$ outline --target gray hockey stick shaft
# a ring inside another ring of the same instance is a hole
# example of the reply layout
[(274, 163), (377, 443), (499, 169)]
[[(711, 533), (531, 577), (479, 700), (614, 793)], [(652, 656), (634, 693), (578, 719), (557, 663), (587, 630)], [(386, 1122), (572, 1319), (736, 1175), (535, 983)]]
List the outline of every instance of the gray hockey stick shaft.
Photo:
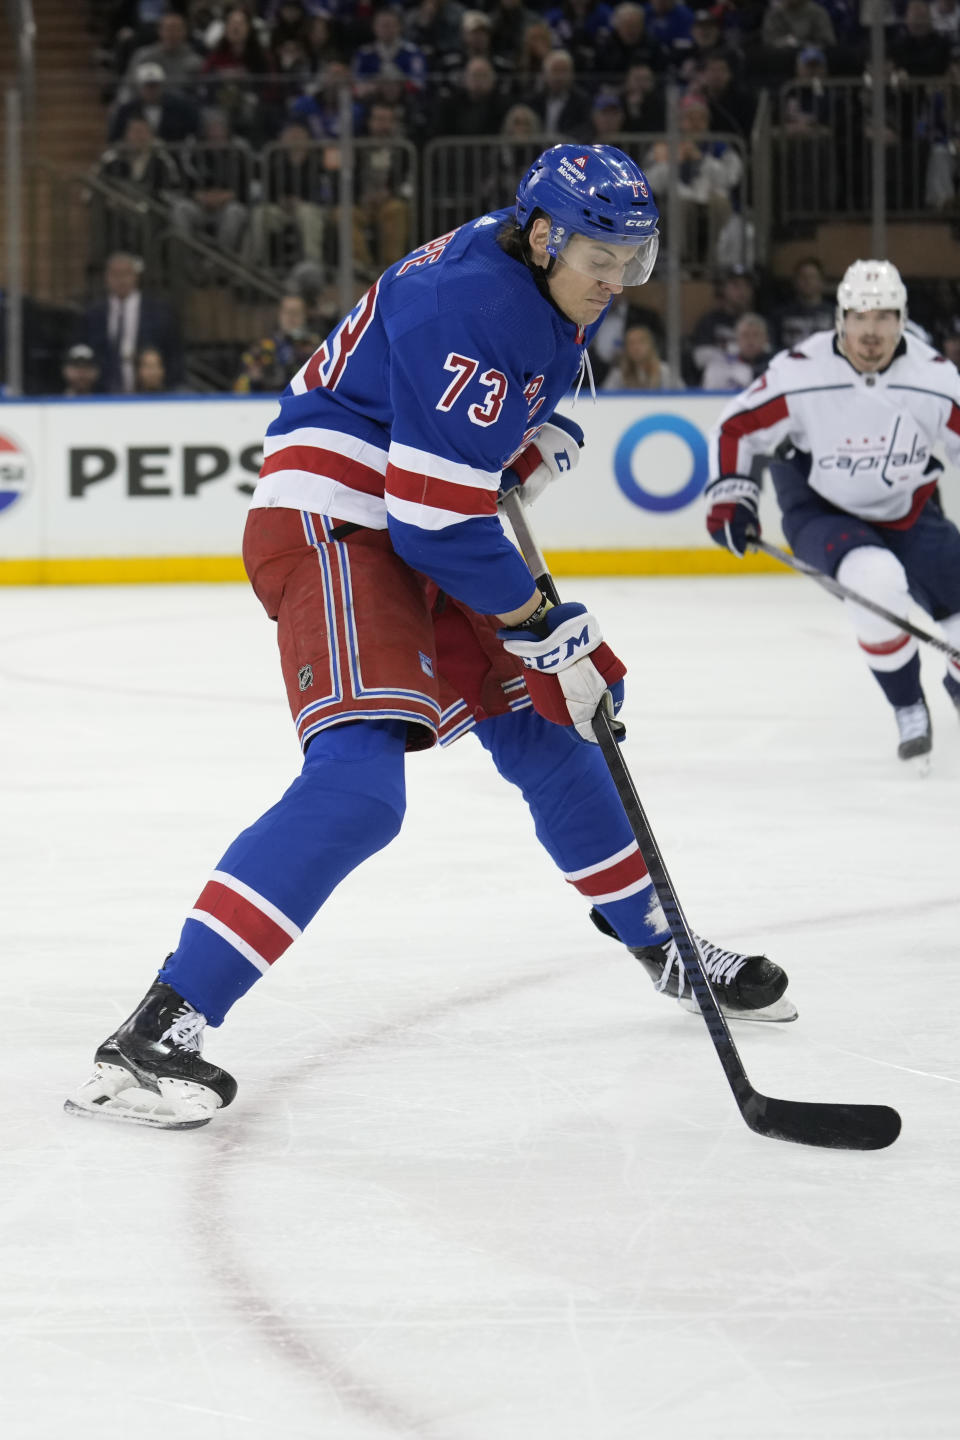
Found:
[[(834, 1104), (784, 1100), (758, 1093), (749, 1080), (731, 1034), (705, 974), (698, 946), (682, 909), (616, 737), (613, 723), (602, 702), (592, 721), (598, 743), (639, 848), (709, 1034), (742, 1117), (749, 1128), (760, 1135), (819, 1147), (849, 1149), (880, 1149), (892, 1144), (901, 1130), (899, 1113), (887, 1106)], [(544, 596), (559, 604), (559, 593), (531, 531), (519, 493), (513, 488), (500, 500), (523, 556)]]
[(836, 598), (848, 600), (892, 623), (902, 630), (946, 654), (960, 664), (960, 650), (943, 640), (846, 586), (785, 550), (758, 538), (750, 541), (752, 548), (777, 560), (786, 566), (813, 579)]

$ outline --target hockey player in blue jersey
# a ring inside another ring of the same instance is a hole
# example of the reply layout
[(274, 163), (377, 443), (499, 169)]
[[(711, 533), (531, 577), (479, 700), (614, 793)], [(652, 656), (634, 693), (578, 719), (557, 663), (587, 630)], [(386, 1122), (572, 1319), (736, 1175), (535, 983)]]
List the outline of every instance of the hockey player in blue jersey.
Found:
[[(502, 485), (521, 484), (524, 501), (577, 463), (581, 431), (555, 409), (588, 367), (585, 347), (612, 296), (648, 278), (656, 258), (658, 211), (641, 170), (614, 147), (557, 145), (539, 157), (520, 184), (516, 209), (489, 214), (425, 245), (388, 269), (292, 380), (266, 435), (263, 466), (244, 532), (244, 559), (252, 586), (276, 626), (287, 696), (304, 754), (303, 770), (276, 805), (232, 842), (184, 922), (179, 942), (136, 1011), (97, 1049), (94, 1075), (66, 1105), (74, 1111), (169, 1128), (200, 1125), (236, 1094), (234, 1079), (200, 1055), (200, 1041), (304, 929), (342, 878), (398, 835), (405, 806), (405, 751), (446, 744), (472, 730), (502, 776), (520, 788), (533, 816), (538, 837), (564, 876), (592, 905), (598, 925), (627, 944), (667, 995), (683, 994), (682, 967), (589, 722), (600, 702), (620, 707), (625, 672), (584, 604), (550, 605), (500, 525), (496, 503)], [(700, 941), (706, 967), (727, 1012), (778, 1019), (787, 976), (764, 956), (746, 956)]]

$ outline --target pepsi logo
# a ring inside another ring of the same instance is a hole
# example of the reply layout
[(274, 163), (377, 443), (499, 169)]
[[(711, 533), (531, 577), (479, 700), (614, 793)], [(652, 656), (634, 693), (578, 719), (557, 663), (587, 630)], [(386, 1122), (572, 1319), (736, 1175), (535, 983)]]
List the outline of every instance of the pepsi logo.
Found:
[(8, 509), (18, 501), (30, 489), (31, 466), (29, 457), (18, 442), (6, 433), (0, 432), (0, 514)]

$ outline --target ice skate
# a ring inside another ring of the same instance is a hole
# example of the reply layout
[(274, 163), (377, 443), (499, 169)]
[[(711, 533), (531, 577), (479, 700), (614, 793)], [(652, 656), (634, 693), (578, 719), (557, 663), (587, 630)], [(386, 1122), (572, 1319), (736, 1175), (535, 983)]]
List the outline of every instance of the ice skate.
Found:
[(922, 698), (917, 704), (896, 708), (894, 712), (897, 722), (900, 739), (898, 755), (901, 760), (909, 763), (917, 774), (926, 774), (930, 767), (930, 753), (932, 749), (932, 730), (930, 716), (925, 702)]
[[(748, 955), (719, 947), (695, 935), (703, 967), (721, 1011), (728, 1018), (779, 1023), (795, 1020), (798, 1014), (796, 1007), (784, 994), (789, 980), (783, 969), (763, 955)], [(628, 947), (650, 976), (657, 990), (677, 1000), (684, 1009), (699, 1014), (699, 1007), (688, 981), (673, 937), (660, 944), (642, 947)], [(596, 909), (590, 912), (594, 924), (605, 934), (619, 938)]]
[(237, 1089), (235, 1080), (224, 1070), (205, 1061), (200, 1054), (206, 1018), (186, 1002), (170, 985), (156, 981), (133, 1013), (96, 1051), (94, 1074), (64, 1106), (66, 1112), (169, 1129), (196, 1128), (209, 1122), (216, 1110), (231, 1104)]
[(960, 716), (960, 682), (954, 679), (951, 674), (946, 674), (943, 679), (943, 684), (947, 694)]

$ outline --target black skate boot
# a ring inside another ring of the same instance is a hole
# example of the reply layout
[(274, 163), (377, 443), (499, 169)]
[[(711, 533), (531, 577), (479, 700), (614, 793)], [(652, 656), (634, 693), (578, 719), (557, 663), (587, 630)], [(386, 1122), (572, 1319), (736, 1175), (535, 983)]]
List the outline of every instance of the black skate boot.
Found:
[(203, 1060), (201, 1053), (201, 1034), (207, 1019), (190, 1005), (170, 986), (157, 980), (129, 1018), (96, 1050), (94, 1075), (64, 1107), (68, 1112), (128, 1121), (158, 1128), (179, 1129), (195, 1128), (208, 1122), (217, 1109), (229, 1105), (236, 1096), (237, 1083), (226, 1071)]
[(924, 698), (915, 704), (894, 709), (900, 737), (898, 756), (901, 760), (915, 762), (917, 770), (924, 774), (929, 768), (929, 757), (932, 747), (932, 730), (930, 716)]
[[(727, 1018), (783, 1023), (797, 1018), (796, 1006), (784, 995), (789, 980), (783, 969), (763, 955), (749, 955), (723, 949), (695, 935), (704, 971), (709, 980), (719, 1007)], [(673, 937), (658, 945), (627, 948), (650, 975), (657, 990), (678, 1000), (683, 1008), (699, 1014), (699, 1008), (689, 984)], [(599, 911), (591, 909), (590, 918), (600, 931), (616, 939), (620, 939)]]

